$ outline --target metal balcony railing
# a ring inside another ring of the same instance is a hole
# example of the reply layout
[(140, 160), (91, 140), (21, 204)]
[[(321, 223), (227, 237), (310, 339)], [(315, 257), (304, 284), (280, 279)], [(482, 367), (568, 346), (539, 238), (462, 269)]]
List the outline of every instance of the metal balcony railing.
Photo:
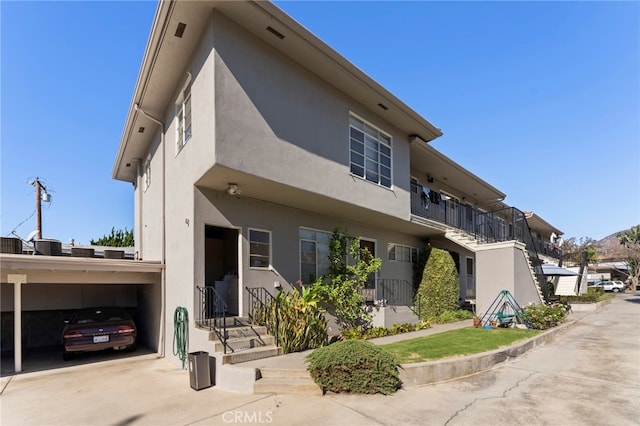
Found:
[(533, 238), (524, 213), (516, 208), (510, 207), (490, 212), (486, 212), (443, 195), (438, 192), (411, 182), (411, 213), (446, 225), (461, 230), (474, 237), (478, 243), (489, 243), (515, 240), (524, 243), (529, 254), (535, 276), (546, 300), (548, 298), (546, 282), (538, 254), (548, 249), (541, 240)]

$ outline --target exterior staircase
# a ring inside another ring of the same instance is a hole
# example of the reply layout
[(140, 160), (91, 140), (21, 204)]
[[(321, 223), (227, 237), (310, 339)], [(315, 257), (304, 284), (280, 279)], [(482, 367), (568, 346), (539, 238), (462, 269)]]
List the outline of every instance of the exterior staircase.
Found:
[(543, 290), (540, 285), (536, 277), (534, 264), (529, 254), (528, 250), (526, 250), (523, 246), (522, 250), (524, 254), (526, 260), (529, 267), (529, 271), (533, 280), (534, 284), (535, 282), (537, 292), (539, 297), (541, 301), (545, 301)]
[[(480, 245), (475, 237), (459, 229), (452, 228), (445, 231), (445, 238), (475, 253)], [(522, 250), (529, 266), (529, 271), (533, 281), (535, 283), (537, 292), (541, 300), (545, 300), (543, 290), (540, 286), (540, 284), (536, 278), (534, 263), (531, 258), (528, 251), (523, 244)], [(482, 245), (487, 245), (492, 243), (486, 243)]]
[(235, 364), (281, 355), (283, 352), (281, 347), (276, 346), (275, 342), (275, 338), (267, 333), (266, 327), (254, 325), (249, 322), (247, 318), (241, 317), (228, 317), (226, 321), (227, 348), (225, 354), (224, 345), (217, 334), (213, 331), (209, 331), (209, 340), (214, 344), (214, 351), (218, 357), (222, 360), (222, 364)]
[(451, 228), (445, 232), (445, 238), (469, 250), (469, 251), (476, 252), (477, 248), (479, 245), (475, 237), (461, 230), (453, 228)]

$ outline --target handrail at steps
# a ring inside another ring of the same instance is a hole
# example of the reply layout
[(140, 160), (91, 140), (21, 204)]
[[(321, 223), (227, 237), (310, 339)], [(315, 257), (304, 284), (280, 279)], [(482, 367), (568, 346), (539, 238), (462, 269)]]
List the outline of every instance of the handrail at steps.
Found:
[[(250, 296), (249, 301), (249, 307), (248, 316), (252, 323), (266, 327), (268, 332), (273, 329), (276, 346), (279, 346), (279, 312), (278, 299), (271, 294), (265, 287), (244, 287)], [(268, 307), (273, 302), (275, 311), (274, 314), (275, 318), (273, 324), (270, 320), (270, 316), (268, 314)], [(265, 313), (260, 317), (257, 313), (261, 310)]]
[(209, 329), (215, 333), (220, 341), (223, 345), (223, 351), (225, 355), (228, 349), (227, 320), (226, 322), (227, 305), (223, 298), (218, 294), (213, 286), (203, 286), (205, 287), (196, 286), (199, 295), (198, 306), (200, 307), (199, 316), (196, 321), (200, 325)]

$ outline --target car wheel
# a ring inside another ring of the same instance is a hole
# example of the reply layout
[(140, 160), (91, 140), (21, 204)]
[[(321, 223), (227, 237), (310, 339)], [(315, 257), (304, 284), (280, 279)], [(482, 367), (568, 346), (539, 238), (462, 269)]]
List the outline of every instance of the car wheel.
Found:
[(136, 351), (137, 347), (137, 346), (135, 343), (127, 347), (127, 351), (132, 352)]
[(73, 359), (75, 355), (73, 353), (64, 351), (63, 354), (63, 359), (64, 361), (68, 361)]
[(617, 288), (613, 288), (613, 290), (611, 290), (615, 293), (618, 293), (620, 290)]

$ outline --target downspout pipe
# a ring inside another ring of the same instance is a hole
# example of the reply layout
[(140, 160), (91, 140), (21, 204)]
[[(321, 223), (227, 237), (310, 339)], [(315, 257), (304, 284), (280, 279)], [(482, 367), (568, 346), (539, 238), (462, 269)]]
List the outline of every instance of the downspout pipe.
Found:
[(150, 120), (159, 125), (161, 129), (161, 140), (160, 142), (162, 154), (162, 169), (161, 202), (162, 207), (161, 212), (161, 221), (162, 225), (161, 229), (161, 263), (162, 267), (161, 276), (161, 317), (159, 337), (160, 344), (158, 353), (159, 357), (165, 357), (166, 321), (166, 234), (165, 211), (166, 213), (165, 191), (166, 187), (165, 182), (165, 177), (166, 173), (165, 166), (166, 162), (165, 157), (165, 124), (161, 121), (146, 112), (137, 103), (133, 106), (137, 112), (139, 112)]

